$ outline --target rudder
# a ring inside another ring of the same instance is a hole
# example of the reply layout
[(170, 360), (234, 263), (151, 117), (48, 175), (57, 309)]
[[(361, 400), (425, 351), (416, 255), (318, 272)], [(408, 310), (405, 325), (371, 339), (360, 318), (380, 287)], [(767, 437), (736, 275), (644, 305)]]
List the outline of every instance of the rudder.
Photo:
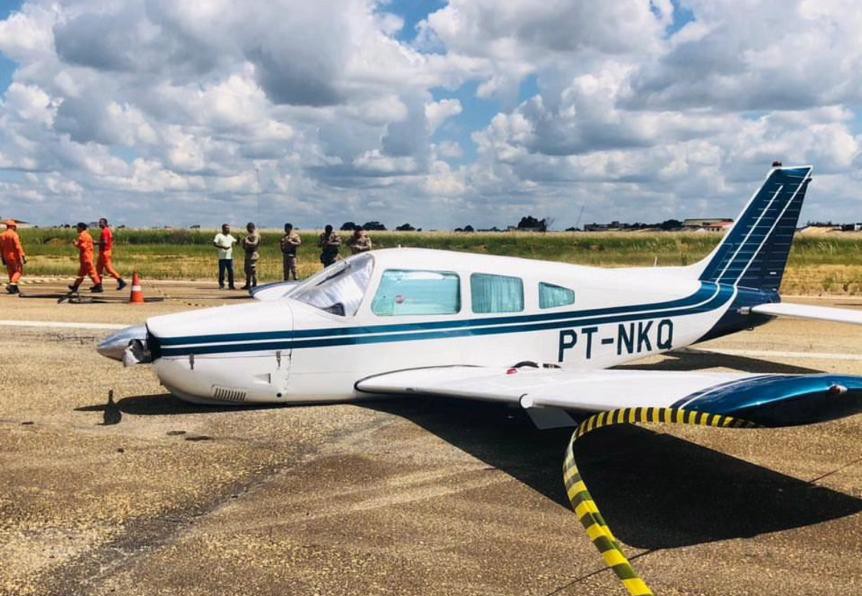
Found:
[(701, 280), (771, 291), (777, 291), (782, 279), (805, 194), (810, 180), (811, 166), (794, 167), (774, 167), (759, 190), (753, 196), (730, 231), (717, 248), (702, 263)]

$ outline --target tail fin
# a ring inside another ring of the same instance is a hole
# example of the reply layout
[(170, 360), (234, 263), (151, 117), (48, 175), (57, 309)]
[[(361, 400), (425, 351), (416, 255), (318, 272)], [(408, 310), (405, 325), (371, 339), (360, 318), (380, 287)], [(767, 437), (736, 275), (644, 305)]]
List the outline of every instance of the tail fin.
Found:
[(774, 167), (759, 190), (752, 197), (730, 231), (716, 249), (698, 265), (700, 270), (700, 280), (766, 290), (777, 291), (780, 285), (788, 257), (794, 233), (812, 170), (811, 166), (795, 167)]

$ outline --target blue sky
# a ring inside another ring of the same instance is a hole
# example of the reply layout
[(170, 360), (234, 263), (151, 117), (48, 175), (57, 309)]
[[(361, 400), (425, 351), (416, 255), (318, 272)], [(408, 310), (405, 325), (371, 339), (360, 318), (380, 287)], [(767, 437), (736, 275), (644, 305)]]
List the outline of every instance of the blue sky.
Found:
[[(12, 75), (16, 67), (15, 63), (0, 52), (0, 92), (4, 92), (11, 82)], [(0, 0), (0, 20), (4, 20), (8, 17), (10, 13), (20, 8), (21, 4), (20, 0)]]
[(415, 39), (417, 34), (417, 25), (431, 13), (442, 8), (446, 5), (446, 1), (436, 0), (394, 0), (390, 3), (382, 6), (385, 11), (396, 15), (402, 18), (404, 22), (404, 26), (397, 36), (399, 40), (409, 43)]
[[(800, 0), (790, 0), (777, 12), (769, 1), (752, 0), (743, 14), (731, 0), (621, 0), (612, 3), (473, 0), (338, 0), (312, 4), (295, 0), (250, 0), (242, 9), (209, 11), (205, 3), (118, 3), (99, 6), (64, 0), (0, 1), (0, 212), (43, 223), (92, 218), (95, 211), (132, 225), (209, 224), (226, 219), (246, 222), (250, 208), (268, 226), (288, 218), (306, 228), (346, 220), (380, 220), (392, 227), (406, 221), (428, 228), (507, 226), (526, 214), (555, 217), (559, 227), (572, 225), (584, 207), (583, 221), (655, 221), (673, 217), (734, 216), (774, 159), (815, 164), (815, 177), (802, 219), (861, 220), (860, 149), (862, 138), (862, 43), (862, 6), (852, 0), (817, 7)], [(388, 13), (404, 24), (393, 31)]]
[[(458, 142), (464, 151), (463, 157), (458, 159), (458, 163), (470, 163), (476, 158), (475, 148), (470, 139), (472, 132), (483, 128), (504, 107), (502, 101), (492, 98), (482, 98), (477, 95), (478, 81), (471, 81), (454, 90), (438, 87), (431, 90), (435, 100), (456, 99), (461, 103), (462, 112), (454, 117), (441, 128), (434, 137), (435, 142), (452, 141)], [(434, 12), (444, 7), (447, 3), (442, 0), (394, 0), (382, 8), (404, 19), (404, 25), (398, 37), (402, 42), (411, 43), (416, 39), (418, 24)], [(518, 103), (538, 94), (537, 80), (535, 75), (530, 75), (519, 85)]]

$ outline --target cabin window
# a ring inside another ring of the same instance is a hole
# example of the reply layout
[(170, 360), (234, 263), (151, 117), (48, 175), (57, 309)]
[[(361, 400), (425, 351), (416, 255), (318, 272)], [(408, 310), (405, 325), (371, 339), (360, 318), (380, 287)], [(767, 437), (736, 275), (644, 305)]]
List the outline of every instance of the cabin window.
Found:
[(438, 315), (459, 313), (461, 304), (460, 293), (460, 280), (457, 274), (450, 272), (415, 270), (385, 270), (382, 275), (379, 287), (372, 303), (372, 312), (378, 316)]
[(575, 300), (575, 293), (573, 290), (556, 285), (540, 282), (539, 285), (539, 305), (541, 309), (560, 307), (574, 304)]
[(353, 316), (359, 308), (368, 286), (373, 268), (373, 258), (369, 255), (363, 255), (343, 261), (339, 261), (300, 285), (290, 294), (290, 298), (310, 305), (330, 313), (342, 316)]
[(474, 313), (494, 313), (517, 312), (524, 311), (524, 297), (523, 282), (520, 278), (487, 274), (473, 274), (470, 279), (471, 283), (472, 307)]

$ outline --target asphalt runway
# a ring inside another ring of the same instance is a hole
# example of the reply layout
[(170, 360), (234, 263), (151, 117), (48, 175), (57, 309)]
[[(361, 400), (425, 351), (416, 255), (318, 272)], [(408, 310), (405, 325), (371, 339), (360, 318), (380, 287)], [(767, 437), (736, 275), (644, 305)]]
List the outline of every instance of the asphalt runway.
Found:
[[(111, 330), (70, 327), (0, 327), (0, 594), (511, 594), (526, 595), (625, 594), (568, 508), (561, 480), (562, 455), (569, 431), (535, 431), (519, 411), (493, 405), (410, 397), (353, 405), (259, 408), (189, 406), (166, 394), (146, 365), (126, 369), (97, 355), (93, 346)], [(862, 594), (862, 415), (805, 428), (743, 430), (669, 426), (613, 427), (597, 431), (577, 444), (578, 465), (598, 505), (638, 571), (658, 594)], [(798, 321), (777, 321), (759, 329), (630, 365), (665, 370), (715, 369), (760, 372), (831, 371), (862, 375), (862, 328)], [(68, 323), (137, 324), (149, 315), (246, 300), (242, 292), (218, 291), (205, 282), (145, 284), (146, 293), (166, 300), (133, 307), (111, 289), (104, 304), (56, 304), (61, 281), (23, 287), (33, 298), (0, 297), (0, 321), (56, 321)], [(861, 299), (840, 298), (816, 303), (862, 309)]]

